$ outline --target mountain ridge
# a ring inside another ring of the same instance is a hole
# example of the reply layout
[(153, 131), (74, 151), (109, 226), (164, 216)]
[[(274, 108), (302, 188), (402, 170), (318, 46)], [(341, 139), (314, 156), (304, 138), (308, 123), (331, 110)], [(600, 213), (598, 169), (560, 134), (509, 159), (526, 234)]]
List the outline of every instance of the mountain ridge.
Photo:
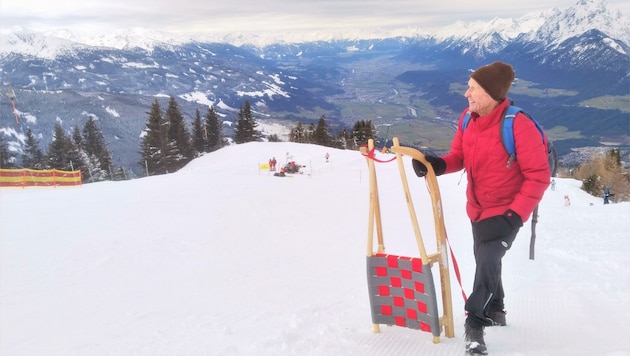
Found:
[[(117, 164), (134, 165), (138, 159), (139, 142), (150, 102), (172, 96), (179, 98), (187, 120), (191, 120), (197, 108), (203, 113), (213, 104), (226, 122), (232, 121), (239, 105), (250, 99), (259, 120), (276, 119), (309, 123), (325, 114), (333, 130), (349, 126), (357, 119), (371, 119), (377, 125), (426, 121), (451, 128), (464, 104), (459, 87), (470, 69), (498, 59), (514, 64), (519, 82), (511, 92), (520, 105), (530, 107), (543, 124), (578, 132), (570, 137), (562, 136), (559, 145), (566, 155), (575, 147), (602, 146), (601, 142), (616, 142), (623, 146), (630, 144), (630, 128), (623, 127), (630, 117), (630, 106), (622, 100), (629, 95), (630, 42), (618, 38), (630, 36), (630, 31), (619, 12), (608, 11), (602, 0), (582, 0), (567, 10), (550, 9), (540, 14), (528, 14), (518, 19), (496, 19), (487, 23), (458, 24), (459, 32), (426, 34), (415, 28), (414, 36), (361, 39), (340, 38), (299, 43), (279, 42), (265, 46), (197, 41), (179, 43), (164, 33), (135, 29), (124, 36), (96, 37), (96, 46), (86, 46), (72, 40), (75, 35), (68, 31), (43, 34), (17, 31), (2, 38), (0, 60), (2, 93), (15, 92), (22, 122), (19, 127), (11, 126), (12, 112), (8, 101), (0, 100), (0, 130), (18, 153), (27, 124), (46, 146), (51, 140), (52, 125), (60, 119), (68, 131), (91, 116), (99, 119), (104, 132), (110, 139), (114, 156), (122, 157)], [(426, 139), (412, 127), (414, 137), (408, 138), (414, 145), (423, 146)], [(593, 102), (603, 107), (593, 109)]]
[[(608, 10), (605, 0), (579, 0), (575, 6), (562, 10), (554, 7), (544, 11), (528, 13), (518, 18), (495, 18), (488, 22), (478, 21), (468, 22), (458, 21), (431, 32), (419, 28), (402, 28), (384, 31), (379, 29), (347, 32), (301, 32), (263, 35), (249, 32), (178, 34), (136, 27), (104, 32), (79, 32), (64, 28), (42, 31), (34, 31), (21, 27), (2, 30), (3, 37), (7, 37), (0, 47), (0, 53), (21, 51), (27, 49), (14, 46), (22, 39), (44, 37), (37, 42), (48, 42), (54, 38), (65, 41), (73, 45), (95, 47), (109, 47), (122, 50), (136, 48), (151, 50), (157, 46), (173, 45), (175, 46), (193, 42), (215, 43), (227, 43), (235, 46), (250, 45), (262, 48), (268, 45), (283, 44), (294, 44), (325, 41), (352, 40), (375, 40), (400, 37), (410, 39), (419, 39), (434, 38), (438, 42), (450, 40), (467, 40), (472, 41), (496, 32), (506, 40), (511, 40), (523, 35), (527, 35), (529, 41), (543, 40), (548, 43), (558, 44), (569, 38), (592, 29), (597, 29), (614, 38), (630, 44), (630, 21), (618, 10)], [(32, 52), (23, 52), (32, 55), (37, 54), (48, 57), (56, 55), (54, 45), (52, 53)], [(64, 51), (68, 47), (60, 45), (59, 50)], [(19, 39), (11, 39), (14, 35)], [(567, 22), (567, 18), (573, 21)]]

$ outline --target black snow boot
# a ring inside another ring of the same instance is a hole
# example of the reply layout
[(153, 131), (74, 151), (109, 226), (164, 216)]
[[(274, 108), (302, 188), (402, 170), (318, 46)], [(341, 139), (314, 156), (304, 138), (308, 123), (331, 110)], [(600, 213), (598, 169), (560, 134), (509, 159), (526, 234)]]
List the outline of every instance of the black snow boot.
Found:
[(469, 325), (465, 323), (465, 331), (466, 353), (473, 355), (487, 355), (487, 350), (484, 339), (484, 334), (483, 327), (476, 328)]
[(505, 326), (507, 325), (506, 320), (506, 312), (503, 310), (498, 310), (492, 312), (488, 315), (491, 320), (492, 318), (493, 324), (493, 326)]

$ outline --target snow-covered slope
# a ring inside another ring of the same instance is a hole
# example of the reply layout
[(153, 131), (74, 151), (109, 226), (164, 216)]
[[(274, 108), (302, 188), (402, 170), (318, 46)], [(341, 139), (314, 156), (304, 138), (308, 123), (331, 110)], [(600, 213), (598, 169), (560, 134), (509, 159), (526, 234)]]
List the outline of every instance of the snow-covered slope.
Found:
[[(380, 334), (372, 333), (365, 272), (368, 207), (368, 181), (365, 160), (359, 153), (291, 143), (252, 143), (227, 147), (193, 161), (179, 173), (120, 182), (105, 182), (70, 188), (0, 189), (0, 354), (5, 355), (449, 355), (463, 354), (463, 303), (455, 276), (451, 275), (455, 316), (455, 337), (434, 345), (430, 334), (384, 325)], [(547, 192), (541, 206), (535, 260), (528, 260), (529, 224), (524, 227), (504, 260), (503, 270), (509, 326), (486, 329), (486, 339), (491, 355), (630, 355), (630, 283), (628, 232), (630, 228), (630, 203), (602, 205), (602, 200), (579, 191), (579, 181), (558, 178), (556, 190)], [(396, 162), (377, 165), (386, 249), (391, 253), (418, 256), (399, 179)], [(469, 224), (464, 211), (464, 183), (459, 173), (439, 177), (448, 234), (460, 266), (465, 290), (470, 292), (474, 268)], [(409, 177), (427, 248), (432, 250), (432, 222), (424, 180)], [(281, 164), (290, 159), (304, 165), (302, 174), (279, 179), (257, 168), (274, 155)], [(570, 197), (571, 205), (565, 207), (564, 196)], [(411, 173), (410, 161), (404, 162)]]

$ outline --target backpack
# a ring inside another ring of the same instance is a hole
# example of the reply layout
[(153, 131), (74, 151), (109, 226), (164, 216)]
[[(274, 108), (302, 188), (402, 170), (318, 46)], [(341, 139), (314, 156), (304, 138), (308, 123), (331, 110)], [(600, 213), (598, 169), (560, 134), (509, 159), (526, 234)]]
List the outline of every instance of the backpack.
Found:
[[(517, 161), (513, 129), (513, 124), (515, 116), (520, 112), (526, 117), (533, 121), (541, 136), (543, 144), (547, 147), (548, 161), (550, 168), (551, 176), (554, 177), (556, 173), (557, 159), (557, 153), (554, 146), (548, 139), (541, 125), (521, 108), (513, 105), (510, 105), (504, 113), (501, 119), (501, 137), (503, 146), (510, 157), (508, 161), (508, 168), (511, 161)], [(468, 111), (465, 115), (462, 121), (462, 132), (465, 130), (470, 120), (470, 114)]]

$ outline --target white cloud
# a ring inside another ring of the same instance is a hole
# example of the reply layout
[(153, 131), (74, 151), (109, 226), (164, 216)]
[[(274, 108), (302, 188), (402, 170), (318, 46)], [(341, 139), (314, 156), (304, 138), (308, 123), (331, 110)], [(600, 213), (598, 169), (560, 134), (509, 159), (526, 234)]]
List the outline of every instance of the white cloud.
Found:
[[(76, 27), (86, 30), (101, 28), (143, 27), (172, 32), (248, 32), (336, 30), (360, 28), (379, 28), (388, 29), (410, 26), (430, 30), (458, 21), (488, 20), (497, 17), (519, 17), (529, 12), (546, 10), (553, 6), (563, 8), (575, 5), (575, 0), (562, 0), (551, 4), (541, 0), (522, 2), (516, 7), (513, 3), (497, 0), (472, 2), (456, 0), (420, 4), (416, 1), (406, 0), (385, 1), (375, 0), (319, 0), (296, 1), (277, 0), (259, 1), (244, 0), (236, 4), (228, 2), (200, 2), (196, 0), (166, 1), (104, 1), (55, 0), (42, 3), (37, 0), (3, 2), (0, 6), (0, 23), (4, 27), (20, 26), (33, 27)], [(612, 0), (607, 2), (611, 8), (621, 9), (626, 13), (630, 12), (630, 4), (624, 0)]]

